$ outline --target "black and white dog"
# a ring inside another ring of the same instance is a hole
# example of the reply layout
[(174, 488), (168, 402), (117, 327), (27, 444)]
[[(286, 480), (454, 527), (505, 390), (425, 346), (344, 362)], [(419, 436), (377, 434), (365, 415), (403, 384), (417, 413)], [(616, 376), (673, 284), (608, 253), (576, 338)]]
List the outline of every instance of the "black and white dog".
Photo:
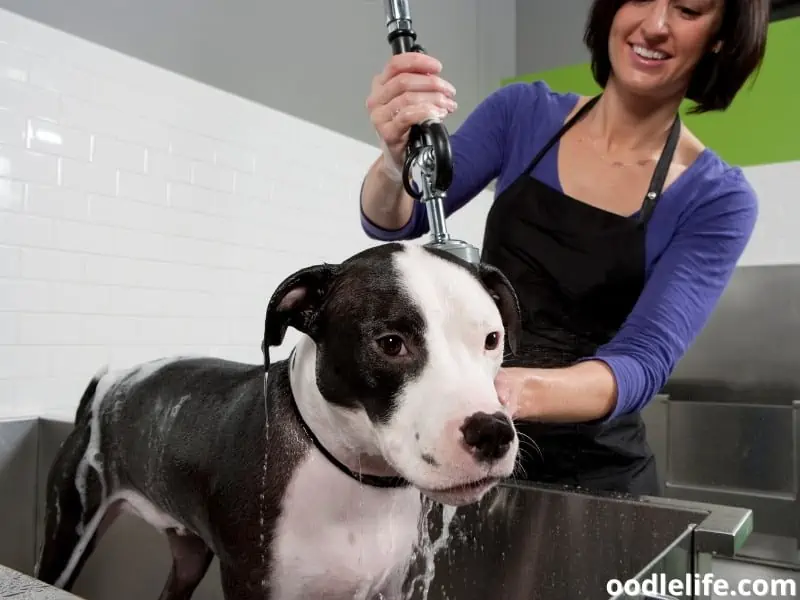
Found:
[[(216, 555), (226, 600), (313, 600), (319, 598), (396, 598), (417, 540), (423, 496), (449, 506), (474, 503), (514, 470), (519, 442), (507, 408), (500, 403), (493, 383), (507, 349), (513, 351), (521, 319), (516, 296), (503, 274), (488, 266), (472, 266), (414, 244), (391, 243), (368, 249), (337, 265), (325, 264), (302, 269), (281, 283), (268, 303), (263, 344), (265, 365), (249, 365), (216, 358), (176, 358), (146, 363), (120, 373), (100, 372), (89, 384), (78, 406), (75, 427), (52, 464), (47, 485), (45, 534), (35, 574), (41, 580), (69, 590), (99, 538), (122, 509), (132, 511), (167, 535), (174, 563), (160, 600), (189, 600)], [(288, 359), (270, 364), (268, 347), (280, 345), (289, 326), (303, 334)]]

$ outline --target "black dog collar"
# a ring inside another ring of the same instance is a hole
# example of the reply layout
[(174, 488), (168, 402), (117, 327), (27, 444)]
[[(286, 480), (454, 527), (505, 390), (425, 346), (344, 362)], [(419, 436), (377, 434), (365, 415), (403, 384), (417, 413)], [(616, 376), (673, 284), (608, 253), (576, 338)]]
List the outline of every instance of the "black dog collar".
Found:
[[(313, 432), (304, 419), (295, 400), (294, 393), (291, 391), (291, 403), (299, 423), (315, 447), (335, 466), (342, 472), (360, 483), (374, 487), (381, 488), (395, 488), (408, 487), (412, 484), (402, 477), (386, 477), (360, 473), (352, 470), (338, 460), (326, 449)], [(293, 349), (288, 363), (291, 365), (294, 358), (295, 351)]]

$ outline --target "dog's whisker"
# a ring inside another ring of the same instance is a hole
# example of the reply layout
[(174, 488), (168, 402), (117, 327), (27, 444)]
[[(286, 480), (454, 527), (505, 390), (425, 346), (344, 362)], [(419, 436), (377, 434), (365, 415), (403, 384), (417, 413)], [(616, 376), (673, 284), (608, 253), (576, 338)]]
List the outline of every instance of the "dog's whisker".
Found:
[(536, 449), (538, 452), (539, 448), (539, 447), (535, 440), (531, 438), (521, 438), (520, 441), (520, 445), (523, 447), (528, 447)]
[(518, 432), (518, 436), (520, 439), (520, 447), (524, 447), (525, 443), (533, 447), (541, 458), (544, 459), (540, 448), (534, 439), (530, 435)]
[(533, 439), (531, 435), (519, 430), (518, 429), (517, 434), (520, 439), (521, 440), (532, 441)]
[(544, 456), (539, 446), (534, 442), (532, 442), (532, 446), (541, 460), (544, 460)]
[(520, 461), (516, 466), (512, 475), (510, 479), (513, 481), (525, 481), (529, 479), (528, 477), (527, 470), (524, 465)]
[(520, 464), (522, 463), (523, 459), (525, 459), (530, 462), (532, 458), (531, 454), (527, 452), (523, 449), (520, 450), (520, 451), (516, 462)]

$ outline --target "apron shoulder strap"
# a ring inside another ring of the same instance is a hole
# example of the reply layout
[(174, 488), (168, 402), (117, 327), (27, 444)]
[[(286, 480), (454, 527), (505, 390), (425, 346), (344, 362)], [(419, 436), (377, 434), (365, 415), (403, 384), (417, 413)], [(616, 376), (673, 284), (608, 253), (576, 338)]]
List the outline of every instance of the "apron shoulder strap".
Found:
[(600, 94), (591, 99), (573, 115), (539, 151), (530, 162), (523, 173), (530, 173), (557, 141), (590, 111), (600, 98)]
[(658, 200), (662, 194), (668, 173), (680, 138), (681, 126), (680, 117), (676, 115), (665, 145), (655, 169), (639, 215), (639, 220), (645, 222), (649, 219)]
[[(639, 215), (639, 220), (644, 222), (648, 220), (663, 190), (670, 167), (680, 138), (681, 122), (679, 115), (676, 115), (665, 145), (655, 169)], [(549, 140), (532, 159), (524, 171), (526, 174), (533, 170), (545, 155), (560, 139), (566, 133), (592, 109), (600, 99), (601, 95), (597, 95), (584, 104)]]

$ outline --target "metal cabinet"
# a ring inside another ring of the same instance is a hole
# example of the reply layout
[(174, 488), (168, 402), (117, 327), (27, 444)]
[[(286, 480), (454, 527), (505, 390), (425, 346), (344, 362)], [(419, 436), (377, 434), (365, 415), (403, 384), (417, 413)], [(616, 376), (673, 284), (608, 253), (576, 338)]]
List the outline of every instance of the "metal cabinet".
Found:
[(667, 496), (751, 508), (754, 512), (754, 534), (742, 554), (753, 559), (800, 566), (800, 493), (797, 486), (800, 479), (800, 272), (798, 266), (767, 266), (738, 268), (706, 327), (684, 356), (661, 395), (655, 398), (644, 412), (650, 442), (656, 454)]

